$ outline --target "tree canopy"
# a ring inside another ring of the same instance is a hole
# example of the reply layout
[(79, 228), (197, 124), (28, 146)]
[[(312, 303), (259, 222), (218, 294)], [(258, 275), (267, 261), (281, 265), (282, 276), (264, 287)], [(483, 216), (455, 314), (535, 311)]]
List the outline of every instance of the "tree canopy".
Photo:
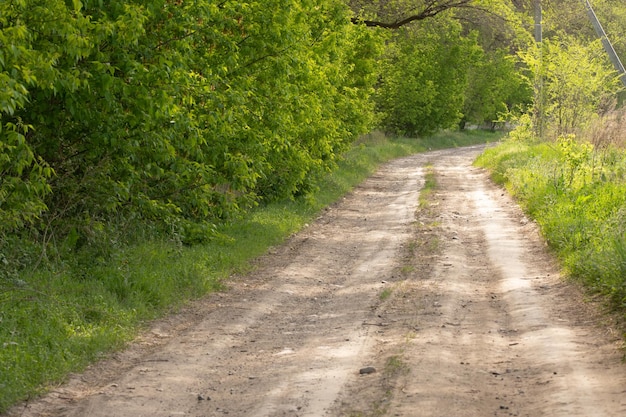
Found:
[[(17, 0), (0, 4), (0, 231), (8, 233), (32, 227), (39, 231), (55, 230), (59, 235), (77, 233), (88, 237), (110, 218), (152, 220), (183, 234), (189, 242), (210, 237), (212, 225), (260, 203), (307, 194), (312, 176), (332, 168), (337, 158), (359, 135), (375, 127), (396, 133), (422, 135), (463, 123), (488, 124), (529, 108), (538, 71), (533, 60), (531, 0), (274, 0), (258, 1), (198, 0)], [(545, 0), (547, 39), (553, 39), (545, 63), (559, 62), (558, 48), (568, 36), (590, 44), (592, 31), (583, 28), (582, 3)], [(626, 10), (617, 0), (597, 0), (597, 8), (610, 31), (623, 26)], [(607, 62), (600, 56), (589, 60), (588, 74), (603, 74), (598, 83), (608, 82), (612, 72), (600, 72)], [(567, 40), (569, 47), (589, 57), (592, 51)], [(597, 89), (610, 95), (614, 88), (604, 84)], [(617, 49), (624, 51), (624, 39), (616, 38)], [(558, 86), (545, 85), (549, 91), (560, 91)], [(544, 67), (543, 74), (557, 74)]]
[(264, 3), (160, 0), (108, 1), (24, 0), (0, 3), (0, 98), (1, 134), (0, 228), (8, 230), (42, 220), (48, 223), (69, 216), (83, 219), (87, 229), (98, 219), (116, 213), (134, 213), (163, 220), (186, 219), (211, 222), (263, 200), (293, 195), (305, 189), (309, 173), (331, 167), (335, 156), (359, 134), (369, 130), (373, 119), (369, 99), (376, 76), (373, 68), (379, 46), (373, 33), (362, 31), (348, 22), (346, 5), (336, 0), (271, 0)]

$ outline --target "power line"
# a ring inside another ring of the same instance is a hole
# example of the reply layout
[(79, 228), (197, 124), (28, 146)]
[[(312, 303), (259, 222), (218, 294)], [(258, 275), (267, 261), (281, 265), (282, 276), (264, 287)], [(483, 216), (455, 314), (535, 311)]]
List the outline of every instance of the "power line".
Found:
[(589, 1), (590, 0), (582, 0), (585, 5), (588, 15), (596, 32), (609, 56), (610, 60), (620, 75), (621, 82), (626, 86), (626, 71), (620, 59), (595, 13)]

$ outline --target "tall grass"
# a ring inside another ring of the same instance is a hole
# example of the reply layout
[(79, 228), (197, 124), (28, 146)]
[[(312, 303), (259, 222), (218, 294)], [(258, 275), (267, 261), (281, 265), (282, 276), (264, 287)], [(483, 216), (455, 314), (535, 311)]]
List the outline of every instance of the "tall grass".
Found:
[(620, 132), (613, 124), (609, 124), (610, 142), (597, 140), (603, 135), (595, 131), (594, 143), (575, 140), (573, 136), (563, 137), (554, 143), (528, 143), (509, 139), (497, 147), (488, 150), (477, 160), (477, 164), (490, 169), (494, 180), (506, 185), (532, 218), (537, 221), (547, 241), (561, 260), (567, 274), (582, 281), (591, 289), (608, 296), (614, 307), (626, 313), (626, 152), (610, 133)]
[(112, 219), (106, 224), (99, 224), (93, 233), (100, 233), (100, 238), (89, 242), (50, 242), (39, 247), (31, 235), (0, 236), (0, 413), (19, 401), (37, 394), (110, 351), (121, 348), (132, 339), (147, 321), (172, 311), (189, 301), (220, 289), (229, 275), (250, 271), (251, 261), (298, 230), (323, 208), (339, 198), (373, 172), (379, 164), (390, 159), (430, 149), (473, 144), (498, 140), (500, 135), (487, 132), (466, 133), (448, 133), (425, 139), (391, 139), (377, 133), (364, 137), (339, 161), (337, 169), (317, 179), (317, 192), (299, 199), (280, 202), (253, 210), (241, 218), (218, 226), (213, 240), (207, 243), (190, 246), (184, 244), (175, 234), (165, 234), (144, 223), (121, 224)]

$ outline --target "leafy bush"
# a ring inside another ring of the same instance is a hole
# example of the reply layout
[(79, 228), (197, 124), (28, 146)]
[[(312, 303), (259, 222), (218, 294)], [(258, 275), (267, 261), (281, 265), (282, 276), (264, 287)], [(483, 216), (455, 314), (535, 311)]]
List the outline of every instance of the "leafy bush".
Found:
[(518, 54), (532, 74), (529, 81), (535, 88), (535, 127), (539, 135), (553, 140), (571, 134), (582, 134), (615, 99), (616, 95), (623, 90), (623, 86), (611, 66), (599, 40), (588, 43), (570, 35), (562, 34), (543, 41), (540, 47), (533, 46)]
[(309, 174), (332, 167), (336, 155), (372, 124), (372, 111), (369, 99), (376, 74), (372, 69), (381, 45), (374, 32), (360, 30), (349, 22), (347, 6), (340, 0), (270, 0), (263, 2), (183, 2), (164, 0), (103, 1), (25, 0), (0, 3), (0, 152), (0, 231), (31, 225), (50, 226), (61, 236), (68, 233), (75, 223), (101, 222), (112, 215), (139, 216), (195, 230), (193, 240), (203, 239), (195, 223), (213, 223), (263, 201), (306, 192)]

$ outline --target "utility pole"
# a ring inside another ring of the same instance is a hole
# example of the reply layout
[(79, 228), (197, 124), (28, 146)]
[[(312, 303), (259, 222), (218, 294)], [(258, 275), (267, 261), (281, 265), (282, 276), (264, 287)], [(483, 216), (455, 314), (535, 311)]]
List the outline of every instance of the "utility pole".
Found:
[(538, 44), (542, 43), (542, 9), (541, 0), (534, 0), (534, 28), (535, 42)]
[(589, 1), (590, 0), (582, 0), (584, 4), (588, 15), (595, 30), (603, 45), (605, 50), (608, 54), (610, 59), (620, 76), (622, 82), (626, 87), (626, 71), (621, 61), (596, 15)]
[(544, 117), (543, 116), (543, 57), (542, 12), (542, 7), (541, 0), (534, 0), (534, 33), (536, 45), (539, 54), (538, 58), (537, 67), (535, 71), (535, 80), (534, 117), (535, 134), (539, 140), (543, 138)]

